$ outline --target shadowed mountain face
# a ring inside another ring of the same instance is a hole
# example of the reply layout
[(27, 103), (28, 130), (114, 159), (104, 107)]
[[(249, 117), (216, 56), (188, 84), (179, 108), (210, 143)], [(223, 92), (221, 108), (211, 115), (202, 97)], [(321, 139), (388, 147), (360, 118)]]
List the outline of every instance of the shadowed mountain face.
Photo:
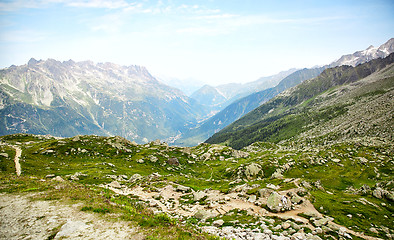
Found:
[(38, 61), (32, 58), (27, 65), (11, 67), (0, 71), (0, 92), (1, 96), (0, 109), (0, 135), (22, 132), (38, 134), (50, 134), (56, 136), (73, 136), (79, 134), (120, 135), (138, 142), (142, 142), (158, 138), (165, 139), (176, 134), (205, 114), (203, 107), (178, 90), (162, 84), (152, 77), (144, 67), (136, 66), (120, 66), (112, 63), (72, 62), (74, 61), (61, 62), (50, 59), (46, 61)]
[(284, 92), (251, 112), (208, 139), (207, 143), (224, 143), (238, 149), (257, 141), (266, 141), (277, 142), (290, 139), (319, 139), (319, 141), (333, 141), (339, 139), (345, 139), (363, 136), (381, 137), (393, 141), (393, 111), (394, 107), (392, 99), (394, 88), (394, 53), (383, 59), (376, 59), (356, 67), (344, 66), (327, 69), (320, 75)]

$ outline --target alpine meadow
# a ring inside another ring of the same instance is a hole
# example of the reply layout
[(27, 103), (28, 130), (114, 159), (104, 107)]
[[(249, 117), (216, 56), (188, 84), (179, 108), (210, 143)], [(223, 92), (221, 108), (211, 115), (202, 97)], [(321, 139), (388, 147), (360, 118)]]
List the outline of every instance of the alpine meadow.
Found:
[(115, 0), (28, 1), (20, 0), (0, 2), (0, 180), (0, 239), (152, 239), (318, 240), (329, 239), (356, 239), (377, 240), (394, 238), (394, 39), (394, 4), (390, 1), (287, 1), (280, 2), (249, 0), (245, 1)]

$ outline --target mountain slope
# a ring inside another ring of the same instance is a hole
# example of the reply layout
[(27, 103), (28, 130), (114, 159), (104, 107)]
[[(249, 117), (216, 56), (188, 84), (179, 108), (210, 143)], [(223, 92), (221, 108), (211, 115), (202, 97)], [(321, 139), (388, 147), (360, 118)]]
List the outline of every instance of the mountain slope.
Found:
[(11, 67), (0, 71), (0, 92), (2, 96), (0, 114), (0, 135), (21, 132), (39, 134), (50, 134), (56, 136), (73, 136), (79, 134), (120, 135), (138, 142), (142, 142), (159, 138), (165, 139), (176, 134), (205, 114), (203, 107), (177, 90), (162, 84), (152, 77), (145, 68), (138, 66), (121, 66), (110, 63), (75, 62), (71, 61), (61, 62), (50, 59), (46, 61), (39, 61), (31, 59), (27, 65)]
[(261, 91), (275, 86), (283, 79), (296, 71), (296, 69), (289, 69), (289, 70), (280, 72), (278, 74), (266, 77), (262, 77), (252, 82), (247, 83), (243, 84), (239, 83), (230, 83), (221, 85), (214, 87), (207, 85), (202, 87), (190, 96), (201, 104), (209, 108), (210, 111), (216, 112), (221, 110), (235, 101), (255, 92)]
[(205, 85), (199, 89), (190, 96), (193, 100), (194, 99), (201, 104), (213, 110), (221, 104), (227, 100), (228, 99), (215, 88), (208, 85)]
[(202, 123), (198, 126), (182, 133), (182, 137), (175, 142), (176, 144), (190, 146), (195, 145), (205, 140), (214, 134), (265, 102), (269, 100), (281, 92), (290, 87), (297, 85), (303, 81), (314, 77), (320, 74), (324, 70), (324, 67), (319, 68), (298, 70), (285, 78), (275, 87), (264, 90), (250, 95), (240, 99), (231, 104), (221, 111)]
[[(394, 106), (392, 99), (394, 88), (394, 54), (390, 54), (387, 58), (374, 60), (356, 67), (344, 66), (327, 69), (320, 75), (284, 92), (268, 102), (262, 105), (207, 140), (208, 143), (224, 143), (238, 149), (257, 141), (269, 141), (276, 142), (296, 137), (300, 137), (302, 133), (308, 132), (312, 133), (304, 136), (311, 138), (319, 137), (326, 141), (344, 138), (352, 138), (358, 136), (375, 136), (382, 137), (392, 140), (394, 123), (392, 118)], [(370, 110), (361, 111), (366, 108)], [(339, 118), (342, 122), (339, 125)], [(364, 119), (368, 119), (367, 124)]]

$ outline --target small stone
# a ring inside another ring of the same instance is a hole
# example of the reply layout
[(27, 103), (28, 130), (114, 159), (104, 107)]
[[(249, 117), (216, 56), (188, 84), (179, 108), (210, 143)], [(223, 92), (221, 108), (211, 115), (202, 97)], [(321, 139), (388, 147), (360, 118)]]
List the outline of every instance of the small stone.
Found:
[(212, 223), (213, 225), (213, 226), (217, 227), (221, 227), (224, 223), (224, 221), (222, 220), (217, 220)]
[(55, 176), (55, 174), (50, 174), (46, 175), (46, 178), (54, 178)]
[(143, 159), (139, 159), (138, 158), (137, 163), (142, 163), (140, 164), (144, 163), (144, 160)]
[(176, 158), (169, 158), (167, 161), (168, 164), (174, 166), (178, 166), (180, 164), (178, 159)]
[(110, 183), (109, 186), (115, 188), (121, 188), (121, 185), (118, 183), (120, 182), (114, 181)]
[(51, 180), (55, 181), (64, 182), (65, 181), (62, 177), (58, 176), (57, 176)]
[(291, 227), (291, 226), (288, 222), (284, 222), (281, 224), (283, 229), (285, 230)]
[(184, 186), (180, 185), (179, 185), (176, 187), (176, 191), (181, 192), (186, 192), (184, 193), (191, 191), (191, 188), (189, 187)]
[(321, 218), (323, 219), (316, 220), (312, 223), (317, 227), (320, 227), (326, 225), (329, 221), (329, 219), (327, 218)]
[(272, 189), (264, 188), (263, 188), (259, 190), (259, 193), (260, 197), (264, 198), (268, 198), (273, 191)]
[(193, 200), (195, 201), (199, 201), (208, 195), (206, 193), (201, 191), (196, 191), (198, 192), (193, 192)]

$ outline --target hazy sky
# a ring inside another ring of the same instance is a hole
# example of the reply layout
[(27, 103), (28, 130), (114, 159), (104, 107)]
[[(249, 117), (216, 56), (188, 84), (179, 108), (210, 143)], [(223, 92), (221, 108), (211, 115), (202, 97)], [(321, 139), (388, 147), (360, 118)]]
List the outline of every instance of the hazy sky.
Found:
[(314, 0), (306, 1), (290, 0), (286, 1), (276, 0), (145, 0), (138, 1), (118, 0), (18, 0), (14, 1), (0, 0), (0, 68), (25, 64), (32, 57), (39, 59), (53, 58), (60, 61), (72, 59), (76, 61), (91, 60), (98, 62), (112, 62), (124, 65), (145, 65), (151, 73), (180, 78), (193, 78), (213, 85), (229, 82), (247, 82), (291, 68), (300, 68), (328, 64), (343, 55), (367, 48), (370, 45), (378, 46), (394, 36), (394, 0), (358, 0), (354, 1), (338, 0)]

